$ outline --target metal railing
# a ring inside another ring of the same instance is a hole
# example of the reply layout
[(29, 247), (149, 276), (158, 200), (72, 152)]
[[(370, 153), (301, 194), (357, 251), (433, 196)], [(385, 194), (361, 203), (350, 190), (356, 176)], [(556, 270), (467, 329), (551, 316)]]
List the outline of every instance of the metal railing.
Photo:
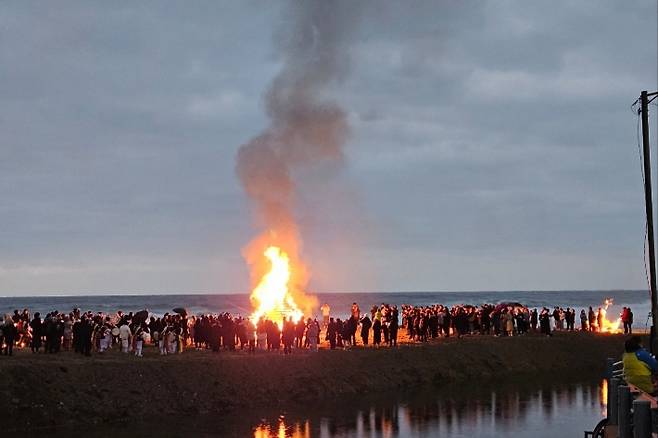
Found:
[(658, 401), (652, 396), (627, 383), (624, 378), (623, 362), (608, 358), (607, 376), (607, 418), (601, 421), (593, 431), (585, 432), (585, 438), (597, 438), (601, 437), (610, 438), (651, 438), (658, 430)]

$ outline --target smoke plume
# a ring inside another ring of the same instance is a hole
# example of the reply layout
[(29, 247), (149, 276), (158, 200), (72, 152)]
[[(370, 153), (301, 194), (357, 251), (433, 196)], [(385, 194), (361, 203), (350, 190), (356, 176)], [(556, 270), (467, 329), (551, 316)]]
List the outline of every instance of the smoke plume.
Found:
[(237, 173), (246, 193), (253, 202), (257, 221), (263, 232), (244, 249), (245, 256), (252, 267), (252, 283), (260, 278), (266, 268), (262, 263), (262, 251), (268, 245), (279, 245), (288, 253), (295, 268), (290, 286), (293, 293), (302, 293), (308, 278), (300, 257), (301, 245), (300, 231), (295, 217), (297, 206), (294, 200), (302, 183), (295, 171), (327, 160), (334, 161), (341, 160), (349, 129), (345, 111), (328, 96), (332, 87), (339, 83), (347, 72), (349, 41), (357, 19), (356, 2), (328, 0), (291, 0), (286, 11), (286, 18), (275, 38), (282, 63), (281, 71), (273, 80), (265, 96), (265, 109), (270, 121), (268, 128), (240, 147), (237, 157)]

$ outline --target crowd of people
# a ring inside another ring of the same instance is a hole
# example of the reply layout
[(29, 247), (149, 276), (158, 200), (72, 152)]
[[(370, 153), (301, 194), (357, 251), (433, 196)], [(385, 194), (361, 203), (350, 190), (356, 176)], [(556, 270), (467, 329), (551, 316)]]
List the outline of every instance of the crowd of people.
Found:
[[(449, 307), (443, 305), (421, 306), (402, 306), (402, 323), (411, 339), (421, 341), (442, 336), (447, 337), (453, 334), (459, 336), (476, 334), (502, 336), (522, 335), (530, 331), (551, 335), (552, 330), (563, 331), (576, 331), (576, 309), (556, 307), (552, 310), (546, 307), (540, 309), (531, 309), (518, 303), (505, 303), (500, 305), (486, 304), (479, 306), (461, 305)], [(580, 317), (580, 330), (585, 331), (600, 332), (605, 330), (605, 309), (601, 308), (595, 311), (589, 306), (589, 311), (581, 310)], [(624, 307), (620, 316), (624, 329), (624, 333), (632, 333), (633, 314), (630, 308)]]
[[(256, 321), (227, 313), (188, 316), (184, 309), (158, 317), (147, 311), (111, 314), (73, 309), (70, 313), (50, 312), (42, 319), (39, 312), (32, 314), (26, 309), (5, 315), (0, 322), (0, 344), (5, 355), (12, 355), (14, 347), (29, 348), (32, 352), (55, 353), (62, 351), (72, 351), (89, 356), (93, 352), (101, 354), (113, 348), (142, 357), (146, 345), (154, 346), (160, 355), (178, 354), (189, 348), (210, 350), (214, 352), (242, 350), (253, 354), (257, 351), (282, 351), (285, 355), (301, 349), (317, 351), (323, 339), (330, 349), (345, 349), (358, 345), (397, 346), (401, 326), (406, 332), (406, 342), (423, 342), (441, 337), (474, 335), (513, 336), (534, 332), (550, 336), (554, 330), (576, 331), (576, 310), (572, 308), (531, 309), (518, 303), (444, 306), (439, 304), (426, 306), (402, 305), (399, 311), (397, 306), (383, 303), (363, 313), (357, 303), (353, 303), (348, 316), (344, 319), (331, 317), (329, 304), (322, 305), (322, 323), (313, 318), (287, 319), (276, 321), (262, 317)], [(580, 311), (580, 330), (597, 332), (604, 329), (605, 309), (589, 307)], [(625, 333), (632, 333), (633, 314), (630, 308), (624, 307), (620, 319)]]

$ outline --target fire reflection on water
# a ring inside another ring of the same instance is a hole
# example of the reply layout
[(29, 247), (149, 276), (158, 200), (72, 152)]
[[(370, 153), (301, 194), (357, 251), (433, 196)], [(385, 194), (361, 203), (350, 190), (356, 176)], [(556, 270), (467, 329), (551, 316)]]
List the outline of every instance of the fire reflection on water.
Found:
[(608, 381), (605, 379), (603, 379), (601, 384), (599, 387), (599, 397), (601, 404), (601, 414), (603, 417), (607, 417), (608, 392)]
[[(340, 407), (335, 413), (331, 408), (321, 416), (312, 416), (298, 420), (290, 417), (281, 416), (270, 420), (262, 419), (259, 424), (251, 429), (254, 438), (296, 438), (350, 436), (361, 438), (377, 436), (385, 438), (429, 436), (435, 434), (442, 436), (504, 436), (527, 430), (528, 426), (545, 425), (548, 432), (556, 426), (568, 433), (589, 429), (605, 416), (607, 402), (607, 387), (605, 381), (597, 385), (570, 385), (557, 388), (546, 388), (526, 393), (511, 391), (492, 392), (486, 397), (465, 397), (430, 399), (420, 403), (401, 403), (362, 410), (347, 411)], [(538, 437), (553, 436), (538, 434)]]
[(278, 423), (270, 424), (264, 421), (254, 428), (254, 438), (311, 438), (310, 424), (308, 420), (302, 423), (298, 422), (286, 425), (286, 421), (284, 416), (279, 416)]

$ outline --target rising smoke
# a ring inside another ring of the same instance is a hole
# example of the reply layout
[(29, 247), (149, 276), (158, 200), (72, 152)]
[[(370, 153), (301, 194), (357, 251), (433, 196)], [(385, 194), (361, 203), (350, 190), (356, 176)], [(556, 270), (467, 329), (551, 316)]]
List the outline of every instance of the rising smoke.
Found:
[(240, 147), (237, 157), (237, 173), (246, 193), (253, 202), (259, 225), (263, 228), (263, 233), (244, 249), (245, 256), (252, 267), (252, 282), (261, 277), (265, 268), (261, 264), (263, 247), (271, 244), (280, 246), (288, 253), (295, 268), (290, 286), (293, 292), (301, 292), (306, 284), (307, 276), (300, 259), (301, 237), (296, 217), (298, 206), (295, 201), (299, 189), (304, 183), (296, 171), (322, 162), (342, 160), (343, 152), (349, 129), (345, 111), (328, 96), (329, 92), (347, 73), (350, 41), (359, 15), (355, 1), (313, 0), (291, 0), (286, 8), (285, 19), (279, 32), (275, 34), (275, 41), (281, 57), (282, 67), (265, 94), (265, 107), (270, 123), (267, 129)]

